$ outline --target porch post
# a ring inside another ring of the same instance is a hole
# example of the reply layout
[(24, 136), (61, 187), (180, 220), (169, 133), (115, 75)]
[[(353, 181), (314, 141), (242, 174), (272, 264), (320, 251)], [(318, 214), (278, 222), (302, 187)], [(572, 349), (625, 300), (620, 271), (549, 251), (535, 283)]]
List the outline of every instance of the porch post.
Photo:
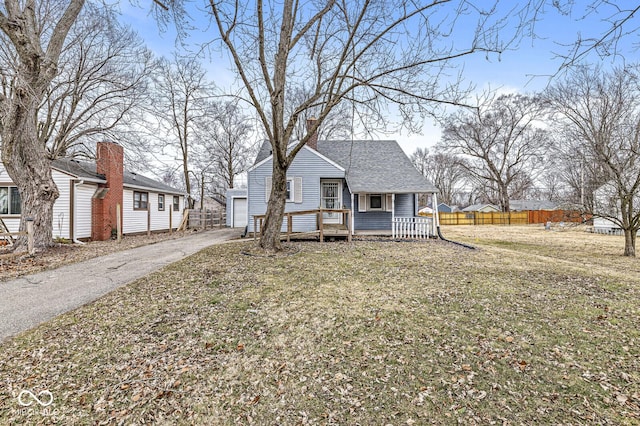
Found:
[(392, 237), (395, 238), (395, 193), (392, 193), (392, 204), (391, 208), (392, 216)]
[(354, 214), (355, 210), (354, 209), (354, 194), (352, 193), (350, 193), (351, 203), (351, 209), (350, 222), (351, 220), (350, 232), (353, 236), (354, 234), (354, 223), (355, 225)]
[(437, 231), (437, 227), (439, 224), (439, 222), (437, 198), (435, 191), (432, 195), (433, 207), (433, 216), (432, 214), (433, 220), (433, 236), (438, 237)]

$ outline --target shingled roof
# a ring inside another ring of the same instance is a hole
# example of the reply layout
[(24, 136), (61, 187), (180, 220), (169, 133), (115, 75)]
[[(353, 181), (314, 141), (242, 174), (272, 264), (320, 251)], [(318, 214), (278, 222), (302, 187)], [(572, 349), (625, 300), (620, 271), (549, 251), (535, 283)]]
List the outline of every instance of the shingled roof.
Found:
[[(437, 188), (418, 172), (397, 142), (393, 140), (319, 140), (317, 152), (333, 161), (345, 169), (347, 183), (352, 193), (416, 193), (437, 192)], [(255, 165), (267, 158), (271, 155), (271, 147), (267, 140), (261, 147), (256, 158)]]
[(326, 141), (318, 141), (318, 152), (342, 166), (345, 170), (347, 183), (352, 193), (406, 193), (437, 192), (437, 188), (418, 172), (396, 141), (392, 140), (368, 140), (346, 141), (324, 140)]
[[(96, 172), (96, 166), (95, 162), (83, 161), (72, 159), (57, 159), (52, 162), (53, 167), (81, 179), (90, 179), (94, 181), (106, 182), (105, 176)], [(136, 173), (125, 170), (123, 176), (124, 186), (153, 190), (157, 192), (164, 192), (174, 194), (183, 194), (183, 191)]]

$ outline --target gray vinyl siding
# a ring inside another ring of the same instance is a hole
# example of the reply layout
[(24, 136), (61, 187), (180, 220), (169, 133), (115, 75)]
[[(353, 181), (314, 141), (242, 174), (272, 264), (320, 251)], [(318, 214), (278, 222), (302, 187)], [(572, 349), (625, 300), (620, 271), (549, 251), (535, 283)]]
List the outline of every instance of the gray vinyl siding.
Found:
[[(392, 213), (384, 211), (376, 211), (358, 212), (358, 204), (359, 200), (357, 194), (354, 198), (354, 226), (355, 230), (378, 230), (391, 231), (392, 227), (391, 223), (392, 219)], [(395, 194), (395, 216), (400, 217), (414, 217), (415, 203), (415, 194)]]
[(395, 215), (399, 217), (415, 217), (414, 194), (395, 194)]
[[(287, 171), (287, 178), (302, 178), (302, 203), (296, 203), (292, 201), (286, 203), (285, 212), (319, 209), (320, 203), (320, 179), (344, 179), (344, 171), (321, 157), (309, 149), (303, 148), (298, 154)], [(248, 203), (249, 219), (248, 228), (249, 232), (253, 232), (253, 216), (265, 214), (267, 206), (265, 180), (272, 175), (272, 160), (269, 159), (254, 169), (248, 172)], [(294, 216), (293, 223), (293, 232), (300, 232), (315, 231), (317, 227), (315, 215)], [(282, 231), (287, 231), (286, 217), (283, 223)], [(343, 188), (346, 186), (343, 180)], [(344, 198), (343, 204), (347, 202)]]

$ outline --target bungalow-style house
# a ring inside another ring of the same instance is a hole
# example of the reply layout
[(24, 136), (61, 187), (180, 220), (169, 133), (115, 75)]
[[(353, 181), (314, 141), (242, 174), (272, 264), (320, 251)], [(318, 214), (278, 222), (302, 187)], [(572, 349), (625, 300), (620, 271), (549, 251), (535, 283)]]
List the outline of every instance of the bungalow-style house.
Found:
[(485, 213), (494, 212), (500, 212), (500, 210), (497, 206), (490, 204), (474, 204), (462, 209), (462, 212), (487, 212)]
[(546, 200), (510, 200), (509, 203), (511, 211), (535, 211), (539, 210), (552, 211), (558, 209), (558, 203), (552, 201)]
[[(123, 170), (123, 148), (115, 143), (103, 142), (97, 144), (97, 159), (94, 163), (69, 159), (60, 159), (52, 162), (52, 175), (60, 194), (53, 207), (53, 237), (77, 241), (82, 239), (106, 240), (111, 238), (116, 229), (117, 204), (121, 205), (121, 222), (123, 235), (166, 230), (177, 227), (180, 223), (185, 205), (184, 195), (181, 191), (138, 174)], [(17, 188), (0, 162), (0, 216), (7, 226), (10, 232), (18, 232), (21, 216), (19, 194)]]
[[(366, 232), (381, 234), (392, 234), (394, 224), (398, 222), (427, 224), (431, 227), (429, 232), (434, 232), (432, 219), (418, 218), (418, 193), (428, 193), (435, 195), (438, 189), (417, 171), (396, 141), (388, 140), (369, 141), (365, 140), (317, 140), (316, 134), (299, 152), (288, 169), (287, 176), (288, 195), (285, 212), (305, 211), (323, 209), (350, 209), (349, 223), (343, 223), (346, 216), (336, 212), (324, 212), (322, 218), (323, 225), (341, 226), (353, 233)], [(254, 233), (254, 217), (265, 214), (271, 189), (272, 157), (270, 142), (265, 142), (259, 151), (254, 164), (248, 171), (247, 195), (248, 213), (248, 233)], [(318, 229), (317, 215), (310, 214), (292, 219), (292, 232), (312, 232)], [(288, 225), (283, 223), (283, 233)]]

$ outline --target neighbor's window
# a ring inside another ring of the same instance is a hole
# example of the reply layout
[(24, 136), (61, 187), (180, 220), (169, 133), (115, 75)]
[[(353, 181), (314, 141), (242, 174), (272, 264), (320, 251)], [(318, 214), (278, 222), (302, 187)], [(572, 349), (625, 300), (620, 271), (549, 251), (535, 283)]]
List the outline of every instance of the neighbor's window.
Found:
[(380, 194), (373, 194), (369, 195), (369, 210), (382, 210), (382, 195)]
[(17, 187), (13, 186), (14, 187), (0, 187), (0, 214), (8, 215), (17, 215), (21, 214), (21, 200), (19, 192)]
[(173, 211), (179, 211), (180, 209), (180, 200), (179, 196), (173, 196)]
[(142, 192), (134, 191), (133, 196), (134, 197), (133, 202), (133, 206), (134, 210), (147, 210), (148, 208), (148, 192)]
[(293, 179), (291, 178), (292, 179), (287, 179), (286, 186), (286, 201), (289, 202), (295, 201), (294, 200), (293, 187), (294, 189)]
[(165, 209), (165, 198), (164, 194), (159, 194), (158, 197), (158, 210), (160, 211), (164, 211)]

